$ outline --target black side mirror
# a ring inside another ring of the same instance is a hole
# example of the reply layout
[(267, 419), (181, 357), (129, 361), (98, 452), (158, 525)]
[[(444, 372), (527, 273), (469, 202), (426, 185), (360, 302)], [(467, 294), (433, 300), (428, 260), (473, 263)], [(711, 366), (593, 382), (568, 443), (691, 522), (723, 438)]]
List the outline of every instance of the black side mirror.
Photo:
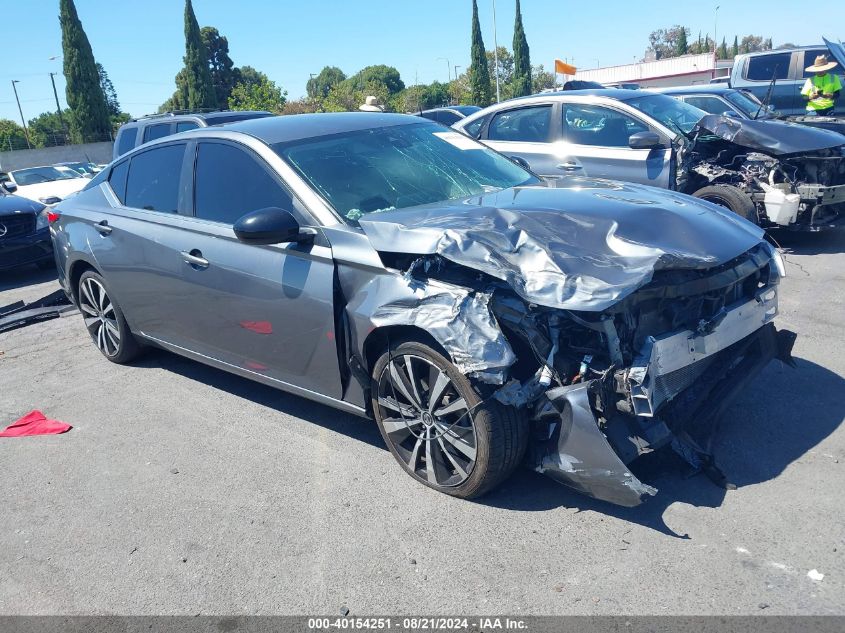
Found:
[(5, 190), (9, 193), (14, 193), (17, 189), (18, 188), (16, 184), (10, 181), (5, 181), (1, 183), (0, 183)]
[(233, 226), (234, 232), (240, 241), (251, 244), (275, 244), (295, 242), (299, 243), (313, 241), (316, 231), (309, 228), (301, 228), (295, 218), (290, 212), (279, 208), (269, 207), (250, 212), (238, 219)]
[(660, 137), (656, 132), (650, 131), (642, 131), (634, 134), (629, 137), (629, 147), (632, 149), (652, 149), (662, 147), (662, 142)]

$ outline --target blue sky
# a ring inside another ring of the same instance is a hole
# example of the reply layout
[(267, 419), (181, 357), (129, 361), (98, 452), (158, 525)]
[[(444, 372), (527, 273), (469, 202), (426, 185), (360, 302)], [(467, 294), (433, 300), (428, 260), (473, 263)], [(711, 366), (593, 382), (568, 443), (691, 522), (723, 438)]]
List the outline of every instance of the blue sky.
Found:
[[(366, 65), (384, 63), (398, 68), (406, 84), (447, 79), (447, 63), (464, 67), (469, 63), (471, 0), (193, 0), (200, 26), (213, 25), (229, 38), (231, 56), (236, 65), (251, 65), (269, 75), (294, 98), (304, 95), (306, 80), (326, 65), (337, 65), (350, 75)], [(699, 31), (713, 33), (715, 8), (718, 3), (718, 38), (751, 33), (773, 38), (774, 43), (815, 44), (824, 36), (839, 40), (845, 27), (845, 3), (840, 0), (812, 5), (791, 0), (696, 2), (652, 0), (641, 2), (609, 0), (593, 3), (564, 0), (521, 0), (532, 62), (551, 66), (555, 58), (572, 58), (579, 67), (628, 63), (644, 53), (650, 31), (679, 23), (691, 27), (693, 39)], [(183, 63), (183, 0), (76, 0), (76, 5), (96, 58), (110, 74), (124, 110), (136, 115), (152, 112), (174, 91), (173, 79)], [(0, 70), (0, 117), (20, 121), (9, 80), (19, 79), (18, 89), (27, 121), (43, 111), (56, 109), (48, 72), (61, 72), (61, 61), (49, 61), (51, 56), (61, 56), (61, 37), (58, 19), (58, 0), (0, 0), (2, 55)], [(496, 0), (498, 43), (511, 48), (515, 0)], [(484, 40), (488, 50), (493, 47), (492, 0), (478, 0)], [(56, 77), (61, 102), (64, 108), (64, 77)]]

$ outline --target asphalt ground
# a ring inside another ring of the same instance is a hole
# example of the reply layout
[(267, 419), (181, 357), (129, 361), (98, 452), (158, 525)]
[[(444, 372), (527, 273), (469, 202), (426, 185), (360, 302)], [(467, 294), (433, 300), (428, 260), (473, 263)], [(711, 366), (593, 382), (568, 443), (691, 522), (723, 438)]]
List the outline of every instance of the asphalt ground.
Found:
[[(785, 236), (788, 277), (782, 282), (779, 327), (798, 331), (795, 370), (773, 362), (728, 412), (715, 448), (719, 464), (738, 489), (726, 492), (700, 476), (686, 479), (670, 468), (652, 473), (659, 495), (637, 509), (625, 509), (585, 498), (537, 474), (522, 470), (497, 491), (475, 502), (452, 499), (415, 483), (394, 463), (374, 424), (161, 351), (153, 351), (131, 366), (116, 366), (101, 357), (76, 314), (0, 335), (0, 427), (35, 408), (74, 426), (66, 435), (0, 439), (0, 614), (341, 614), (484, 614), (845, 614), (845, 325), (845, 231), (821, 235)], [(58, 288), (54, 276), (31, 269), (0, 273), (0, 305), (39, 298)]]

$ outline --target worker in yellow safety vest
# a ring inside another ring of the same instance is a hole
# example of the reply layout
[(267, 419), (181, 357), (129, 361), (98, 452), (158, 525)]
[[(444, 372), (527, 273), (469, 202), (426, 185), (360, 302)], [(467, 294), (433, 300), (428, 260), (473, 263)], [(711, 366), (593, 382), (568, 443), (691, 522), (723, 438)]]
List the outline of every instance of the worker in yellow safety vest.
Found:
[(816, 73), (811, 77), (807, 79), (801, 91), (802, 95), (808, 99), (807, 108), (807, 113), (811, 115), (829, 115), (833, 113), (835, 101), (843, 87), (838, 74), (827, 72), (837, 66), (836, 62), (828, 62), (827, 56), (821, 55), (816, 57), (814, 65), (806, 67), (805, 71)]

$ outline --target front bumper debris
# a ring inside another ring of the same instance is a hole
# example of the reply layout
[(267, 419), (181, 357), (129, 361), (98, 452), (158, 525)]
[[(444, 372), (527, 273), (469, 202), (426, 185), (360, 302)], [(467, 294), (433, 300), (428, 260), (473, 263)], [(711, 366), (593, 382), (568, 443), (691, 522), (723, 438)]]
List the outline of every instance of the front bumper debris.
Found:
[(627, 467), (638, 456), (669, 445), (696, 470), (703, 472), (725, 488), (730, 486), (717, 467), (709, 450), (710, 442), (702, 442), (702, 436), (712, 437), (717, 428), (716, 421), (765, 366), (775, 358), (792, 365), (791, 349), (796, 336), (790, 331), (777, 331), (772, 323), (767, 323), (738, 341), (709, 356), (709, 364), (689, 386), (654, 411), (661, 418), (622, 414), (615, 415), (601, 425), (591, 404), (591, 395), (603, 389), (599, 379), (549, 390), (545, 395), (558, 415), (549, 426), (548, 436), (536, 442), (529, 458), (534, 469), (586, 495), (626, 507), (636, 506), (657, 493), (656, 489), (642, 482)]
[(63, 290), (58, 290), (36, 301), (29, 303), (20, 301), (0, 308), (0, 332), (9, 331), (38, 322), (59, 317), (68, 312), (76, 311), (76, 307), (70, 301)]

